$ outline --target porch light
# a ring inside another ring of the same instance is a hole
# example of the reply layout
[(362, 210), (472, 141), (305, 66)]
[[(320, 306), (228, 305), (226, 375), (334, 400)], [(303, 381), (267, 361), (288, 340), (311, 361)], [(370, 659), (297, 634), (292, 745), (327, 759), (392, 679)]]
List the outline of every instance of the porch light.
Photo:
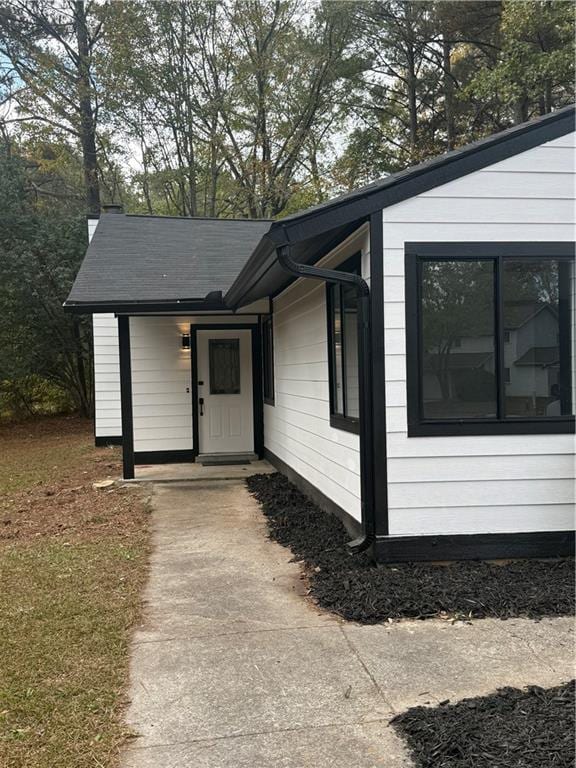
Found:
[(190, 348), (190, 334), (188, 333), (183, 333), (181, 337), (181, 348), (184, 350), (189, 350)]

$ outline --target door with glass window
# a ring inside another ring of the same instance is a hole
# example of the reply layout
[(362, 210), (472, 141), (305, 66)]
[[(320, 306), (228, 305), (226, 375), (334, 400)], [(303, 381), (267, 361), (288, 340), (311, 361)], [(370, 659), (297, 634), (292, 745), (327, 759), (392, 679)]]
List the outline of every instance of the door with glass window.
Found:
[(251, 331), (247, 329), (235, 330), (227, 328), (220, 330), (197, 330), (197, 370), (199, 454), (221, 454), (250, 453), (254, 451), (253, 399)]

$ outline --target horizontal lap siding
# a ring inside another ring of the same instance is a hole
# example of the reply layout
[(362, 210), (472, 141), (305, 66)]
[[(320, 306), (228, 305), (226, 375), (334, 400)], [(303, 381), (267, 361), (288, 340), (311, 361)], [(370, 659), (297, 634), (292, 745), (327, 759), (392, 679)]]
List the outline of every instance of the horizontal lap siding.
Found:
[(390, 533), (394, 535), (420, 535), (560, 530), (573, 528), (575, 474), (574, 437), (570, 435), (484, 436), (407, 438), (404, 278), (404, 246), (406, 242), (431, 241), (572, 241), (574, 237), (574, 136), (562, 138), (383, 210), (384, 234), (387, 429)]
[(114, 314), (95, 314), (93, 318), (94, 364), (95, 414), (95, 437), (120, 437), (122, 433), (120, 397), (120, 378), (118, 340), (118, 328), (117, 319)]
[[(118, 321), (114, 314), (110, 313), (93, 315), (94, 390), (95, 436), (99, 438), (122, 437), (122, 428), (120, 394), (120, 376), (118, 334)], [(88, 219), (88, 239), (90, 243), (98, 224), (98, 219)]]
[(134, 443), (134, 451), (158, 451), (191, 450), (193, 446), (192, 429), (191, 380), (190, 352), (181, 349), (181, 334), (189, 332), (190, 318), (182, 317), (130, 317), (130, 324)]
[[(330, 426), (326, 305), (324, 283), (308, 280), (300, 280), (274, 300), (273, 313), (275, 385), (275, 406), (264, 405), (265, 446), (304, 478), (357, 520), (361, 519), (358, 436)], [(325, 266), (332, 266), (360, 250), (367, 252), (366, 236), (364, 232), (320, 263)]]

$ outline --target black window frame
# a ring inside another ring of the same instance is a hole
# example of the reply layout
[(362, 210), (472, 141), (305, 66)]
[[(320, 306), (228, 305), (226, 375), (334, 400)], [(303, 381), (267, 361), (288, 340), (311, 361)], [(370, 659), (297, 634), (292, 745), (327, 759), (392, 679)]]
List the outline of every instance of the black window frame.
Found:
[[(575, 415), (543, 417), (504, 417), (504, 330), (502, 326), (503, 308), (502, 275), (504, 260), (525, 259), (542, 260), (548, 258), (566, 262), (575, 261), (575, 242), (465, 242), (405, 243), (405, 305), (406, 327), (406, 356), (408, 437), (433, 436), (460, 436), (522, 434), (572, 434), (575, 430)], [(497, 417), (457, 419), (423, 419), (422, 387), (423, 335), (421, 331), (421, 263), (432, 260), (437, 261), (489, 260), (495, 264), (494, 294), (495, 298), (495, 351), (496, 355)], [(564, 345), (570, 359), (571, 339), (569, 333)], [(571, 323), (568, 319), (568, 328), (571, 333)], [(565, 295), (565, 301), (571, 297)]]
[[(341, 321), (342, 346), (341, 367), (343, 412), (339, 413), (336, 406), (337, 400), (336, 388), (337, 384), (334, 373), (335, 363), (335, 355), (333, 329), (333, 290), (338, 290), (340, 298), (340, 308), (344, 307), (343, 300), (343, 285), (335, 283), (326, 283), (326, 310), (328, 354), (330, 425), (335, 428), (356, 434), (360, 434), (360, 421), (359, 417), (345, 415), (346, 411), (347, 392), (346, 381), (346, 364), (345, 349), (346, 345), (344, 325)], [(335, 270), (361, 275), (361, 252), (357, 252), (338, 265)]]
[(262, 358), (262, 378), (263, 402), (268, 405), (275, 406), (275, 387), (274, 364), (274, 343), (273, 320), (273, 315), (271, 314), (261, 318)]

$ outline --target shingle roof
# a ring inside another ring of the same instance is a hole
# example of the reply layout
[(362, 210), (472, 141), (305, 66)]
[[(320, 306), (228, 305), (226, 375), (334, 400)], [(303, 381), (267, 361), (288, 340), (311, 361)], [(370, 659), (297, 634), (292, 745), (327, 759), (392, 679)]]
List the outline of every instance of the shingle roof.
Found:
[(527, 350), (524, 355), (515, 361), (514, 365), (519, 366), (540, 366), (544, 367), (552, 365), (558, 364), (560, 356), (559, 347), (533, 347)]
[(204, 299), (209, 293), (228, 289), (270, 225), (268, 220), (188, 218), (113, 214), (105, 214), (101, 217), (65, 306), (91, 305), (103, 303), (116, 304), (138, 302), (162, 302)]

